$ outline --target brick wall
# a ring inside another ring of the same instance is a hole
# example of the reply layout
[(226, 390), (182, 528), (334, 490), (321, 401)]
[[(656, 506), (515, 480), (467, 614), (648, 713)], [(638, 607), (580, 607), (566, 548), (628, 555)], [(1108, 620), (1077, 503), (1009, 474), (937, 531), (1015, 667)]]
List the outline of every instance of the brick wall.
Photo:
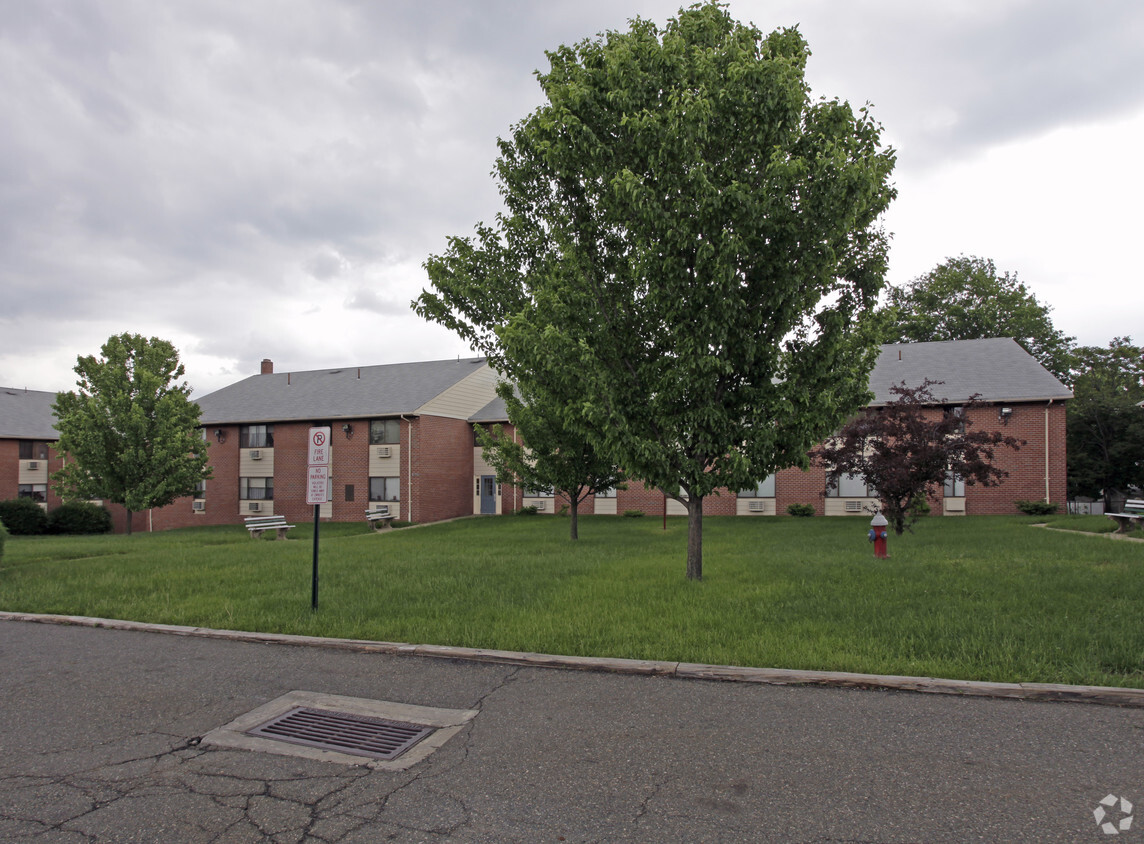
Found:
[[(411, 503), (412, 509), (411, 520), (421, 523), (436, 521), (472, 514), (474, 489), (473, 444), (474, 440), (472, 426), (464, 420), (432, 416), (422, 416), (413, 421), (413, 470)], [(403, 498), (410, 487), (409, 482), (403, 480)]]

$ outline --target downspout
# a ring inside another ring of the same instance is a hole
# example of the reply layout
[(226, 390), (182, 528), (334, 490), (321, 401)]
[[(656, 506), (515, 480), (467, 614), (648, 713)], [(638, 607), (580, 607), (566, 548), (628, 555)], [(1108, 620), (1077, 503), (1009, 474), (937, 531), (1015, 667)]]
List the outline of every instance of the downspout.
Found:
[(1049, 399), (1044, 411), (1045, 421), (1045, 499), (1046, 503), (1051, 503), (1050, 494), (1050, 478), (1049, 457), (1050, 453), (1049, 434), (1049, 409), (1053, 402), (1053, 399)]
[(412, 467), (413, 433), (412, 420), (407, 418), (403, 413), (399, 418), (407, 423), (408, 439), (407, 472), (408, 478), (406, 486), (409, 505), (406, 520), (413, 523), (413, 491), (412, 486), (413, 480)]

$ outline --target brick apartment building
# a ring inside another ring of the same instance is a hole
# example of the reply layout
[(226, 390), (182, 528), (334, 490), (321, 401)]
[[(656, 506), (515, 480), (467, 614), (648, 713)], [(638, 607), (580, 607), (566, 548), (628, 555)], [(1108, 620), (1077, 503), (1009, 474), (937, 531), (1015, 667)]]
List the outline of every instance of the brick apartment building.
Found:
[[(496, 375), (482, 358), (277, 373), (269, 360), (263, 362), (261, 372), (199, 399), (213, 476), (192, 496), (136, 519), (137, 528), (158, 530), (198, 525), (240, 524), (246, 516), (276, 514), (295, 522), (312, 518), (313, 508), (305, 503), (307, 432), (312, 426), (329, 425), (332, 430), (332, 500), (320, 508), (322, 518), (338, 521), (362, 521), (366, 508), (385, 502), (402, 520), (430, 522), (464, 515), (506, 513), (531, 504), (551, 514), (566, 503), (549, 495), (498, 485), (475, 442), (472, 425), (508, 424), (503, 405), (495, 396)], [(872, 407), (892, 401), (892, 385), (918, 386), (925, 378), (943, 382), (932, 390), (947, 401), (933, 413), (959, 407), (975, 394), (987, 405), (966, 410), (974, 429), (998, 429), (1028, 442), (1019, 452), (999, 451), (997, 463), (1010, 474), (998, 488), (965, 487), (951, 477), (943, 496), (931, 503), (935, 514), (1014, 514), (1016, 499), (1065, 501), (1065, 403), (1072, 393), (1015, 342), (1004, 338), (885, 346), (871, 375)], [(56, 394), (0, 388), (0, 499), (29, 496), (51, 509), (59, 504), (47, 476), (59, 467), (51, 409)], [(843, 478), (831, 485), (824, 468), (782, 470), (750, 490), (713, 496), (704, 503), (705, 515), (780, 515), (793, 503), (811, 504), (819, 515), (861, 514), (876, 503), (860, 478)], [(650, 515), (684, 515), (682, 505), (634, 482), (582, 503), (580, 513), (613, 514), (639, 509)], [(123, 514), (112, 508), (117, 528), (122, 530)]]

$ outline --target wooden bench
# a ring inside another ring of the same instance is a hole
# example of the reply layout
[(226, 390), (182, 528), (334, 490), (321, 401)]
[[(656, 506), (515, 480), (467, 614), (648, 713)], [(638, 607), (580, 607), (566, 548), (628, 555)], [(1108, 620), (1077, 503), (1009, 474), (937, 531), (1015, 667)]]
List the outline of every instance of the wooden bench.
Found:
[(1130, 499), (1125, 503), (1124, 512), (1105, 514), (1119, 525), (1117, 533), (1126, 533), (1134, 527), (1142, 520), (1144, 520), (1144, 499)]
[(365, 511), (366, 518), (374, 529), (388, 528), (390, 526), (389, 521), (396, 516), (390, 514), (389, 505), (379, 505), (378, 507), (371, 509)]
[(286, 532), (295, 525), (286, 524), (285, 516), (269, 516), (249, 517), (245, 518), (245, 525), (252, 538), (260, 538), (260, 534), (265, 531), (272, 530), (276, 531), (278, 539), (286, 539)]

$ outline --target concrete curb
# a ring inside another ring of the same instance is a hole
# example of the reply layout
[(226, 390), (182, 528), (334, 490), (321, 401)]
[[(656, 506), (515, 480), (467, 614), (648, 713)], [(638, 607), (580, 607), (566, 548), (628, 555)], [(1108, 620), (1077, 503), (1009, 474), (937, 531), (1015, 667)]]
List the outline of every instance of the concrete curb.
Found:
[(91, 627), (256, 643), (319, 647), (366, 653), (439, 658), (514, 665), (676, 677), (686, 679), (758, 683), (776, 685), (816, 685), (841, 688), (878, 689), (1015, 699), (1030, 701), (1076, 702), (1144, 708), (1144, 689), (1035, 683), (1003, 683), (855, 673), (708, 665), (683, 662), (581, 657), (432, 645), (424, 645), (223, 630), (75, 616), (0, 612), (0, 620)]

